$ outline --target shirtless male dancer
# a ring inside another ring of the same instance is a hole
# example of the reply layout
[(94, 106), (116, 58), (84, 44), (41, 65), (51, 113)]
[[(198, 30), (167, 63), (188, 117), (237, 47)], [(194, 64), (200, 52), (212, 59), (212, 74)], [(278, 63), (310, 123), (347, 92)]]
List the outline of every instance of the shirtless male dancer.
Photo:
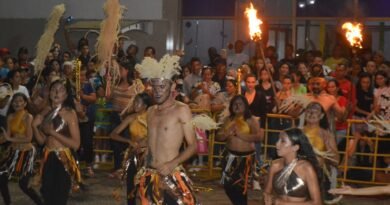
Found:
[[(156, 104), (148, 109), (147, 117), (148, 133), (148, 148), (145, 165), (138, 174), (138, 178), (139, 194), (142, 205), (150, 204), (154, 204), (158, 205), (163, 204), (184, 204), (193, 205), (198, 204), (193, 193), (189, 177), (185, 174), (184, 169), (181, 164), (196, 153), (196, 140), (193, 126), (191, 122), (192, 116), (190, 109), (187, 105), (180, 102), (174, 99), (175, 85), (171, 78), (172, 76), (151, 77), (143, 75), (142, 69), (137, 69), (143, 78), (149, 77), (149, 81), (152, 87), (153, 97)], [(185, 139), (186, 145), (182, 152), (179, 151)], [(148, 58), (147, 61), (153, 61), (154, 59)], [(148, 69), (157, 69), (155, 68), (145, 68)], [(170, 72), (161, 72), (165, 74)], [(166, 68), (165, 65), (162, 69)]]

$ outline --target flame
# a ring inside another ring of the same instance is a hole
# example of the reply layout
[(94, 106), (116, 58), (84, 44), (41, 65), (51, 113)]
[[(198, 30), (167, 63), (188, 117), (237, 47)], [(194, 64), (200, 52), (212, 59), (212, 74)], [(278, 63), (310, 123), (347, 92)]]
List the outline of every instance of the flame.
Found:
[(362, 48), (362, 46), (361, 44), (363, 40), (362, 29), (362, 24), (358, 23), (355, 23), (347, 22), (342, 25), (342, 29), (346, 31), (345, 34), (348, 41), (350, 42), (351, 46)]
[(245, 13), (246, 14), (249, 21), (249, 30), (250, 38), (253, 40), (260, 40), (262, 32), (260, 26), (263, 22), (259, 19), (257, 17), (257, 10), (254, 8), (252, 3), (250, 3), (250, 8), (246, 8)]

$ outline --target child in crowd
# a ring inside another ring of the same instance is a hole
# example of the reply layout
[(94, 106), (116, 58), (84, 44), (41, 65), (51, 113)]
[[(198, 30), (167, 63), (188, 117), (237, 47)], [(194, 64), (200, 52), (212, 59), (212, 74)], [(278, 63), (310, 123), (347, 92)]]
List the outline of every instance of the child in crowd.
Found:
[[(95, 136), (99, 137), (102, 136), (106, 136), (109, 134), (110, 128), (110, 117), (109, 112), (112, 106), (111, 103), (106, 100), (105, 95), (105, 90), (103, 86), (99, 85), (96, 89), (97, 100), (95, 104), (95, 109), (96, 109), (94, 130), (95, 132)], [(95, 143), (94, 148), (97, 150), (108, 150), (110, 149), (108, 140), (102, 139), (96, 139), (96, 137), (94, 141)], [(108, 157), (107, 153), (99, 154), (101, 153), (96, 152), (95, 155), (95, 163), (99, 163), (100, 162), (104, 163), (107, 161), (107, 157)]]

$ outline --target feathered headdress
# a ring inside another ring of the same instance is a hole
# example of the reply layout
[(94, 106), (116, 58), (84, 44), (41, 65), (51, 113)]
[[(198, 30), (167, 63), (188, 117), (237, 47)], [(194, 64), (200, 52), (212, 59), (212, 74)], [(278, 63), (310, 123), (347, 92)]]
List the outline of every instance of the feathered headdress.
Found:
[(220, 124), (221, 123), (216, 123), (212, 118), (205, 114), (201, 114), (193, 117), (191, 121), (194, 127), (204, 130), (211, 130), (215, 129), (215, 130), (219, 128)]
[(99, 73), (104, 69), (106, 69), (105, 64), (108, 66), (107, 70), (106, 95), (109, 96), (111, 91), (110, 88), (112, 84), (111, 82), (116, 82), (116, 80), (120, 78), (119, 65), (116, 60), (112, 60), (113, 52), (114, 47), (117, 41), (117, 36), (120, 31), (120, 22), (124, 8), (124, 7), (120, 5), (119, 0), (107, 0), (103, 7), (105, 14), (106, 18), (101, 22), (99, 36), (95, 45), (95, 49), (97, 52)]
[(106, 17), (101, 23), (100, 28), (99, 36), (95, 45), (99, 62), (98, 68), (105, 68), (102, 65), (108, 62), (108, 65), (110, 73), (113, 77), (114, 81), (119, 75), (119, 66), (115, 61), (111, 61), (114, 47), (117, 41), (117, 37), (120, 31), (120, 21), (122, 17), (122, 14), (124, 10), (124, 7), (120, 5), (119, 0), (107, 0), (104, 6), (104, 10)]
[(181, 68), (179, 63), (180, 57), (176, 55), (172, 55), (166, 54), (161, 58), (159, 62), (155, 59), (154, 58), (146, 57), (144, 59), (141, 63), (136, 65), (135, 68), (140, 74), (142, 78), (152, 79), (154, 78), (167, 79), (171, 80), (172, 77), (178, 74), (180, 74)]
[(302, 108), (306, 108), (308, 104), (310, 104), (312, 101), (310, 99), (303, 95), (296, 95), (294, 94), (290, 96), (283, 101), (279, 108), (279, 112), (282, 113), (286, 113), (292, 110), (298, 106), (301, 106)]
[(65, 5), (63, 4), (59, 4), (54, 7), (48, 19), (44, 33), (43, 33), (38, 42), (36, 47), (37, 51), (36, 57), (34, 61), (35, 70), (35, 74), (39, 72), (43, 69), (46, 57), (50, 50), (53, 42), (54, 42), (54, 36), (59, 26), (59, 22), (61, 17), (65, 11)]
[(378, 115), (374, 115), (373, 118), (373, 120), (366, 121), (365, 123), (371, 128), (379, 131), (380, 132), (386, 133), (390, 133), (390, 121), (386, 121), (383, 117)]

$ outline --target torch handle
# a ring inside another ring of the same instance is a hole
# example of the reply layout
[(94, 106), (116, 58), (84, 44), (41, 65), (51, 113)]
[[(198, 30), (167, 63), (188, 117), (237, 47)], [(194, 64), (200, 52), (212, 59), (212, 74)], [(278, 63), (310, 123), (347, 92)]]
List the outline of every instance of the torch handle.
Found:
[(238, 68), (237, 73), (237, 91), (240, 96), (242, 94), (241, 89), (241, 70), (242, 69)]
[(78, 59), (76, 59), (74, 63), (75, 65), (74, 73), (75, 83), (76, 99), (79, 100), (80, 100), (80, 96), (81, 84), (80, 79), (81, 65), (81, 61)]
[(265, 57), (261, 41), (257, 41), (259, 49), (260, 49), (260, 54), (265, 66), (266, 70), (268, 73), (270, 77), (271, 84), (275, 97), (277, 112), (279, 112), (279, 108), (280, 104), (278, 103), (280, 103), (276, 96), (277, 92), (276, 91), (275, 84), (274, 84), (272, 72), (270, 70), (267, 66)]

